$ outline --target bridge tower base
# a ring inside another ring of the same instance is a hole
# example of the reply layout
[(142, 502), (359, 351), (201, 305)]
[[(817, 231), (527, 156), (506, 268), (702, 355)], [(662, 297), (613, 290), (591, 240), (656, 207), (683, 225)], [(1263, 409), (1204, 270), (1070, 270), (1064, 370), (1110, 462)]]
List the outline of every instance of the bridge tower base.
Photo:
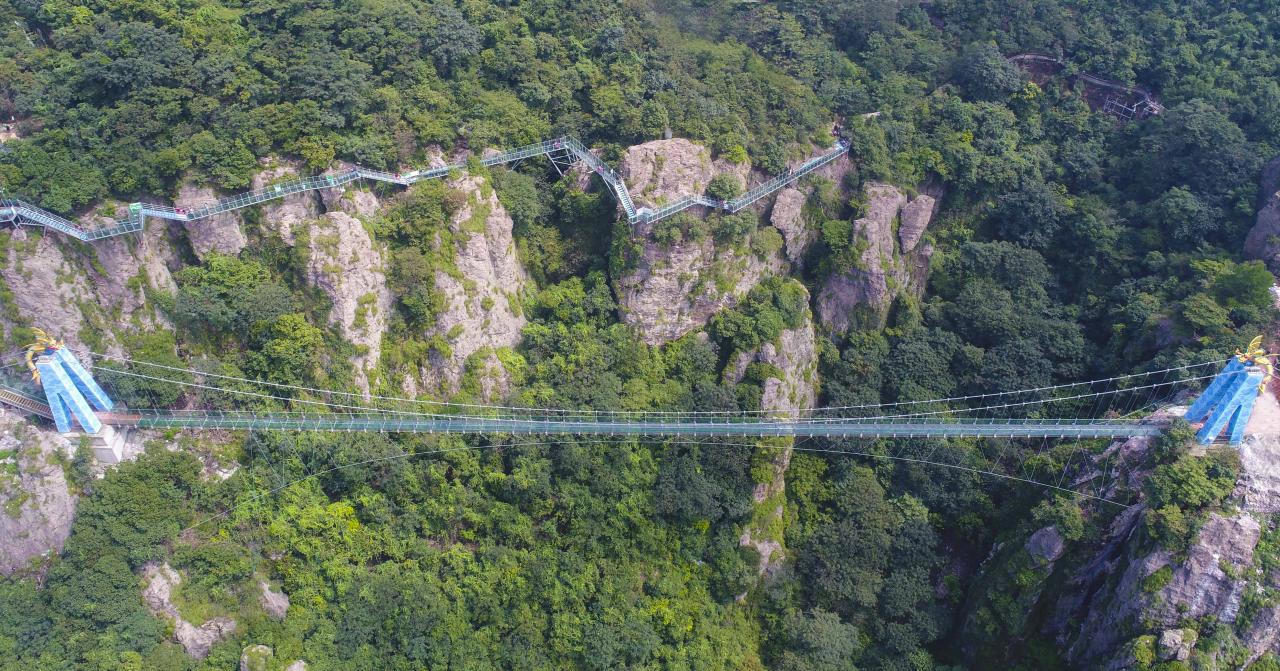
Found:
[(92, 433), (75, 432), (67, 433), (66, 437), (74, 443), (79, 440), (86, 439), (97, 461), (104, 464), (118, 464), (124, 459), (124, 446), (127, 438), (123, 431), (117, 431), (113, 426), (103, 424), (98, 432)]

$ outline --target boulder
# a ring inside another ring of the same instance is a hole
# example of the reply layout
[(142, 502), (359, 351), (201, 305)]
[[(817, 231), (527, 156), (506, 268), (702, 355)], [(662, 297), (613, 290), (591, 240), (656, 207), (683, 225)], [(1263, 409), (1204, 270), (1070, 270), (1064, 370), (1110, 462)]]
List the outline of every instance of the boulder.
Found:
[(775, 198), (770, 215), (770, 223), (781, 232), (784, 239), (787, 259), (793, 264), (800, 264), (809, 245), (815, 236), (803, 217), (803, 208), (808, 194), (798, 189), (789, 187), (779, 192)]
[(1031, 535), (1025, 545), (1025, 549), (1034, 557), (1043, 563), (1051, 563), (1057, 560), (1065, 551), (1065, 542), (1056, 526), (1051, 525), (1040, 529)]
[(900, 214), (899, 239), (902, 253), (907, 253), (913, 251), (921, 240), (937, 209), (937, 201), (931, 196), (922, 194), (906, 203), (902, 208)]
[(1167, 629), (1162, 632), (1158, 640), (1158, 649), (1161, 659), (1168, 660), (1187, 661), (1198, 637), (1197, 631), (1190, 629), (1182, 629)]
[(0, 540), (0, 575), (7, 576), (30, 566), (33, 560), (58, 554), (70, 531), (76, 510), (77, 498), (69, 489), (61, 463), (72, 447), (55, 431), (34, 426), (15, 413), (0, 408)]

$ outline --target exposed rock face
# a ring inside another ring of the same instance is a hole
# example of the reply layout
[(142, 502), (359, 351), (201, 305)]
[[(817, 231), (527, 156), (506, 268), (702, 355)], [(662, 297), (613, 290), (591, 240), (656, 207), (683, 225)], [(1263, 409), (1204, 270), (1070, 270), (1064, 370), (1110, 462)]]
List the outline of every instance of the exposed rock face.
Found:
[(1280, 513), (1280, 452), (1275, 441), (1257, 436), (1247, 436), (1239, 447), (1239, 453), (1241, 461), (1241, 473), (1235, 492), (1245, 510), (1262, 513)]
[(907, 253), (913, 251), (919, 243), (932, 219), (937, 207), (937, 201), (931, 196), (922, 194), (903, 205), (900, 215), (899, 239), (902, 253)]
[[(1280, 606), (1266, 601), (1254, 605), (1247, 621), (1240, 618), (1247, 598), (1263, 589), (1280, 586), (1280, 575), (1266, 572), (1259, 558), (1259, 543), (1265, 528), (1272, 524), (1261, 511), (1270, 512), (1280, 496), (1274, 454), (1280, 453), (1280, 435), (1250, 435), (1241, 447), (1241, 470), (1233, 498), (1244, 510), (1227, 507), (1228, 512), (1210, 512), (1183, 558), (1163, 549), (1138, 544), (1139, 530), (1148, 511), (1140, 506), (1127, 509), (1114, 522), (1090, 560), (1074, 572), (1058, 598), (1054, 614), (1045, 624), (1045, 632), (1057, 636), (1070, 662), (1082, 668), (1132, 668), (1131, 645), (1145, 632), (1148, 643), (1162, 659), (1222, 664), (1226, 661), (1212, 659), (1218, 652), (1193, 650), (1196, 636), (1207, 633), (1186, 627), (1186, 623), (1208, 616), (1231, 626), (1252, 662), (1267, 652), (1280, 652)], [(1140, 463), (1150, 442), (1138, 443), (1133, 439), (1112, 446), (1111, 450), (1135, 451), (1124, 459)], [(1276, 410), (1274, 396), (1267, 394), (1258, 401), (1262, 413)], [(1140, 486), (1141, 474), (1129, 474), (1127, 487)], [(1236, 642), (1217, 648), (1226, 651)]]
[(1258, 212), (1255, 224), (1247, 236), (1244, 247), (1245, 257), (1263, 260), (1273, 273), (1280, 274), (1280, 157), (1276, 157), (1264, 167), (1260, 183)]
[[(57, 240), (57, 235), (41, 235), (17, 230), (3, 235), (9, 235), (8, 257), (0, 271), (0, 275), (11, 290), (20, 315), (30, 323), (71, 344), (82, 345), (78, 335), (86, 320), (80, 308), (96, 300), (91, 289), (80, 270), (80, 264), (69, 262)], [(5, 315), (6, 322), (15, 316)]]
[(369, 388), (368, 375), (376, 369), (381, 353), (382, 335), (386, 329), (393, 298), (387, 286), (382, 251), (359, 220), (344, 212), (334, 211), (309, 224), (307, 240), (309, 244), (307, 282), (325, 292), (334, 303), (329, 320), (338, 326), (344, 337), (355, 345), (358, 353), (354, 359), (357, 383), (365, 393)]
[[(1252, 565), (1253, 551), (1260, 534), (1259, 523), (1247, 513), (1226, 517), (1213, 512), (1190, 549), (1185, 562), (1176, 562), (1169, 551), (1158, 550), (1129, 562), (1114, 591), (1092, 604), (1080, 628), (1079, 635), (1069, 652), (1070, 658), (1080, 664), (1095, 665), (1101, 660), (1111, 659), (1113, 668), (1122, 661), (1119, 652), (1126, 630), (1121, 623), (1131, 618), (1159, 626), (1172, 627), (1185, 620), (1214, 614), (1222, 622), (1234, 622), (1240, 607), (1245, 581), (1238, 577)], [(1144, 580), (1167, 566), (1171, 569), (1171, 577), (1166, 585), (1152, 593), (1142, 587)]]
[(286, 667), (284, 671), (307, 671), (308, 667), (307, 663), (302, 660), (296, 660)]
[[(450, 188), (465, 194), (465, 204), (454, 213), (450, 223), (454, 245), (453, 256), (457, 275), (442, 271), (435, 274), (435, 285), (446, 297), (446, 309), (439, 315), (431, 334), (445, 337), (452, 349), (446, 356), (433, 349), (432, 366), (421, 371), (421, 385), (450, 393), (457, 392), (470, 357), (479, 354), (479, 361), (471, 361), (471, 366), (483, 369), (484, 396), (492, 398), (505, 392), (506, 376), (493, 350), (515, 346), (519, 343), (526, 320), (522, 312), (522, 296), (530, 287), (529, 275), (519, 263), (511, 232), (513, 223), (491, 187), (481, 177), (465, 176), (449, 181)], [(407, 391), (414, 393), (416, 383), (411, 380)]]
[[(908, 292), (918, 296), (923, 289), (933, 248), (920, 242), (932, 216), (936, 201), (933, 196), (922, 195), (911, 201), (895, 186), (872, 182), (864, 186), (867, 207), (865, 216), (853, 222), (854, 244), (862, 250), (855, 267), (830, 275), (819, 292), (817, 310), (822, 323), (836, 332), (844, 332), (854, 327), (882, 328), (894, 298), (901, 293)], [(894, 222), (901, 214), (904, 228), (894, 235)]]
[(146, 586), (143, 591), (143, 599), (154, 615), (171, 620), (174, 626), (174, 639), (183, 646), (189, 656), (198, 659), (206, 657), (213, 646), (229, 637), (235, 631), (236, 622), (230, 618), (218, 617), (211, 619), (197, 627), (183, 619), (171, 600), (172, 591), (181, 583), (181, 576), (166, 564), (153, 564), (143, 566), (143, 574), (146, 581)]
[(1162, 659), (1184, 661), (1188, 660), (1198, 637), (1197, 632), (1192, 629), (1169, 629), (1161, 633), (1158, 644), (1160, 654)]
[(787, 259), (797, 265), (802, 262), (805, 252), (815, 236), (803, 217), (803, 208), (808, 194), (795, 188), (786, 188), (779, 192), (775, 198), (770, 215), (771, 224), (780, 231), (784, 238)]
[(265, 581), (260, 581), (259, 585), (261, 592), (260, 603), (264, 611), (271, 617), (278, 620), (282, 620), (286, 617), (290, 602), (289, 597), (281, 591), (273, 591), (269, 583)]
[[(70, 531), (78, 499), (69, 491), (62, 467), (56, 460), (57, 453), (68, 449), (65, 439), (55, 432), (30, 425), (19, 415), (0, 409), (0, 540), (0, 575), (10, 575), (29, 566), (36, 558), (59, 553)], [(16, 465), (16, 474), (7, 473), (6, 465)]]
[(1026, 550), (1034, 557), (1045, 563), (1055, 562), (1065, 552), (1065, 542), (1061, 534), (1055, 526), (1048, 526), (1037, 531), (1030, 537), (1025, 545)]
[(704, 326), (712, 315), (724, 308), (733, 306), (765, 276), (782, 272), (783, 260), (775, 254), (763, 260), (746, 250), (725, 249), (717, 246), (710, 236), (663, 246), (652, 237), (653, 224), (642, 224), (633, 231), (633, 236), (640, 249), (634, 267), (618, 277), (615, 288), (621, 309), (622, 322), (636, 328), (644, 342), (657, 345), (673, 340)]
[(138, 238), (104, 240), (82, 252), (56, 234), (42, 235), (24, 230), (0, 231), (4, 244), (0, 244), (0, 278), (12, 292), (18, 314), (0, 314), (0, 324), (10, 327), (23, 323), (40, 328), (73, 345), (83, 345), (81, 329), (92, 328), (95, 336), (103, 339), (111, 353), (120, 353), (115, 337), (117, 330), (123, 327), (146, 329), (169, 328), (167, 321), (148, 300), (148, 292), (171, 294), (177, 288), (170, 274), (170, 265), (177, 265), (176, 255), (168, 239), (166, 226), (151, 226)]
[[(321, 213), (321, 198), (315, 190), (290, 194), (279, 199), (269, 201), (262, 203), (262, 220), (265, 226), (278, 233), (286, 244), (293, 245), (295, 241), (294, 228), (300, 224), (316, 219)], [(263, 169), (256, 174), (252, 181), (252, 190), (271, 189), (273, 184), (297, 178), (301, 172), (299, 164), (294, 161), (273, 157), (267, 157), (259, 160)]]
[[(237, 255), (248, 243), (237, 212), (225, 212), (195, 221), (182, 222), (196, 256), (202, 260), (211, 252), (231, 256)], [(197, 186), (190, 182), (185, 182), (179, 189), (174, 202), (175, 207), (190, 210), (216, 201), (219, 197), (212, 188)]]
[(689, 195), (702, 193), (716, 172), (713, 167), (709, 149), (682, 137), (666, 140), (658, 140), (632, 146), (628, 148), (619, 166), (619, 173), (627, 184), (633, 200), (637, 206), (659, 206)]
[(377, 195), (371, 191), (350, 186), (344, 189), (328, 189), (319, 191), (324, 208), (328, 212), (340, 211), (358, 217), (370, 217), (376, 213), (381, 204)]

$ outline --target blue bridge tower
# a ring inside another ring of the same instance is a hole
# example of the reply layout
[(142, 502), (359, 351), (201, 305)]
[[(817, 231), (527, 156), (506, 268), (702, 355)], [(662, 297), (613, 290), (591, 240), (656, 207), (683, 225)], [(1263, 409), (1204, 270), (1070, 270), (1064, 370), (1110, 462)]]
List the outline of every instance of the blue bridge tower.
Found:
[(73, 419), (87, 434), (98, 434), (104, 428), (94, 409), (108, 411), (114, 407), (114, 402), (75, 357), (59, 342), (49, 337), (41, 331), (37, 331), (38, 340), (27, 349), (27, 362), (34, 379), (41, 384), (58, 432), (67, 433), (73, 430)]
[(1184, 415), (1188, 422), (1204, 422), (1197, 434), (1198, 441), (1205, 445), (1212, 443), (1225, 431), (1228, 442), (1234, 446), (1241, 442), (1257, 397), (1265, 391), (1266, 385), (1272, 376), (1272, 363), (1269, 355), (1260, 347), (1261, 339), (1261, 335), (1252, 341), (1245, 352), (1238, 351)]

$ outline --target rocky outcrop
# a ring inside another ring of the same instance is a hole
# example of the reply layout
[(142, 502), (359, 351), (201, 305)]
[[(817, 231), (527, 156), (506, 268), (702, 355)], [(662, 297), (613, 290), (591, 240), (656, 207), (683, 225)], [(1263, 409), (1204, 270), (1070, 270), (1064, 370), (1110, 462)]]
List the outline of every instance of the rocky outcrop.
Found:
[[(1273, 455), (1280, 452), (1280, 437), (1273, 433), (1249, 435), (1240, 447), (1241, 469), (1230, 504), (1221, 511), (1208, 513), (1185, 553), (1178, 555), (1159, 547), (1152, 548), (1140, 529), (1149, 512), (1142, 506), (1130, 507), (1117, 517), (1089, 558), (1070, 574), (1043, 629), (1058, 639), (1071, 663), (1082, 668), (1131, 669), (1135, 646), (1164, 659), (1213, 665), (1218, 652), (1194, 650), (1194, 641), (1207, 633), (1187, 627), (1187, 623), (1208, 618), (1231, 626), (1237, 641), (1216, 649), (1245, 648), (1250, 662), (1268, 652), (1280, 653), (1280, 605), (1266, 599), (1248, 605), (1252, 598), (1280, 585), (1280, 577), (1262, 557), (1261, 539), (1274, 523), (1267, 518), (1280, 496), (1280, 478)], [(1132, 439), (1114, 444), (1107, 452), (1129, 464), (1143, 462), (1151, 440)], [(1129, 490), (1142, 486), (1143, 472), (1115, 474)], [(1258, 401), (1260, 415), (1277, 411), (1274, 396), (1268, 393)], [(1250, 422), (1250, 431), (1266, 424), (1265, 418)]]
[(260, 604), (267, 615), (277, 620), (282, 620), (286, 617), (290, 602), (289, 597), (281, 591), (273, 591), (270, 585), (267, 581), (263, 580), (259, 582), (259, 587), (261, 592), (260, 599)]
[(779, 192), (775, 198), (770, 215), (770, 223), (783, 234), (787, 259), (793, 264), (800, 264), (809, 245), (815, 239), (815, 234), (803, 217), (803, 207), (807, 198), (807, 193), (796, 188), (786, 188)]
[[(369, 389), (369, 375), (376, 370), (381, 354), (382, 335), (386, 330), (393, 299), (387, 286), (382, 249), (373, 240), (361, 221), (344, 212), (333, 211), (310, 223), (305, 236), (309, 247), (306, 274), (308, 283), (322, 290), (333, 302), (329, 323), (336, 324), (345, 338), (356, 346), (357, 353), (353, 360), (357, 384), (366, 394)], [(302, 226), (294, 225), (293, 230), (299, 230)]]
[(633, 240), (639, 249), (633, 267), (619, 276), (615, 286), (623, 322), (635, 328), (645, 342), (656, 345), (671, 341), (704, 326), (713, 314), (727, 307), (732, 307), (764, 277), (782, 272), (784, 265), (782, 259), (776, 255), (761, 259), (746, 249), (725, 248), (717, 245), (711, 236), (664, 245), (653, 238), (653, 224), (641, 224), (632, 231)]
[[(235, 212), (224, 212), (206, 218), (182, 223), (194, 252), (199, 259), (203, 260), (211, 253), (233, 256), (238, 254), (248, 244), (239, 214)], [(187, 180), (179, 187), (173, 206), (180, 209), (191, 210), (212, 203), (219, 199), (218, 194), (210, 187), (197, 185)], [(152, 220), (148, 228), (158, 224), (159, 220)]]
[(649, 142), (629, 147), (623, 157), (618, 170), (619, 174), (624, 180), (637, 207), (651, 207), (660, 206), (686, 196), (702, 194), (713, 177), (722, 173), (735, 174), (743, 185), (749, 181), (750, 167), (745, 164), (735, 164), (722, 160), (712, 161), (709, 149), (683, 137)]
[(619, 173), (628, 186), (631, 196), (637, 207), (662, 205), (688, 195), (702, 192), (713, 176), (710, 153), (707, 148), (682, 138), (659, 140), (629, 147), (619, 165)]
[(497, 349), (513, 347), (519, 343), (526, 321), (522, 309), (522, 297), (531, 287), (529, 276), (519, 262), (511, 232), (513, 221), (484, 177), (466, 175), (449, 181), (448, 186), (462, 196), (463, 204), (453, 213), (449, 225), (453, 248), (442, 252), (453, 256), (453, 268), (435, 272), (435, 288), (445, 295), (445, 310), (436, 316), (436, 324), (427, 336), (438, 336), (447, 342), (447, 352), (433, 347), (430, 366), (422, 368), (418, 380), (406, 380), (406, 392), (416, 393), (420, 385), (426, 389), (454, 393), (458, 390), (468, 366), (479, 374), (485, 398), (494, 398), (506, 392), (507, 376), (495, 353)]
[(911, 200), (895, 186), (872, 182), (864, 186), (866, 215), (854, 221), (851, 245), (857, 256), (853, 267), (833, 272), (825, 281), (818, 295), (817, 311), (823, 325), (837, 332), (845, 332), (853, 328), (883, 328), (894, 299), (904, 293), (920, 296), (927, 278), (928, 266), (934, 247), (921, 241), (936, 208), (937, 195), (922, 194)]
[(54, 431), (35, 427), (16, 414), (0, 409), (0, 540), (0, 575), (7, 576), (29, 567), (41, 558), (57, 555), (69, 534), (76, 508), (77, 498), (70, 491), (58, 456), (70, 449), (65, 440)]
[(1029, 538), (1024, 547), (1033, 557), (1044, 563), (1052, 563), (1062, 556), (1065, 550), (1065, 541), (1056, 526), (1048, 526), (1038, 530)]
[(143, 600), (154, 615), (167, 619), (173, 623), (173, 639), (181, 644), (189, 656), (198, 659), (206, 657), (213, 646), (229, 637), (236, 630), (236, 621), (226, 617), (215, 617), (196, 627), (182, 618), (171, 598), (172, 592), (181, 582), (181, 576), (168, 565), (151, 563), (143, 566), (143, 575), (146, 582), (143, 592)]
[(1249, 232), (1244, 245), (1244, 254), (1249, 258), (1262, 260), (1274, 274), (1280, 274), (1280, 157), (1276, 157), (1264, 167), (1260, 182), (1258, 211), (1255, 224)]

